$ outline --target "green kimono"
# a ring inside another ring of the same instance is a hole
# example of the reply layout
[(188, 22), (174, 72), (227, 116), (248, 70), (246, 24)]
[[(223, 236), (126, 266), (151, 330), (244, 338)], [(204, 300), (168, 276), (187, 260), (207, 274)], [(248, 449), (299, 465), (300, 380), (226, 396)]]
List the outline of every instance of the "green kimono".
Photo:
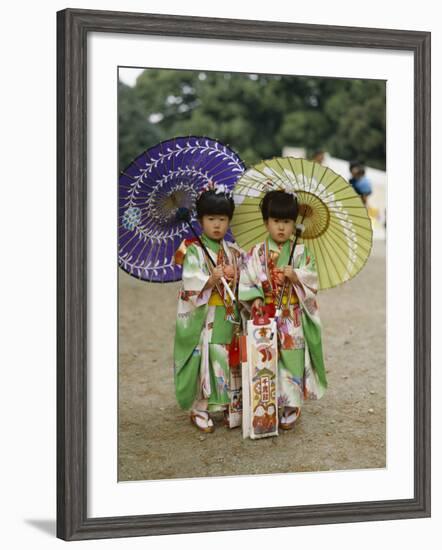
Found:
[[(207, 409), (211, 411), (223, 409), (230, 403), (229, 386), (229, 345), (233, 340), (235, 324), (228, 320), (225, 306), (221, 297), (225, 292), (221, 284), (215, 289), (211, 288), (203, 290), (209, 278), (212, 268), (201, 246), (196, 241), (187, 248), (183, 263), (182, 288), (179, 295), (174, 349), (174, 374), (176, 398), (182, 409), (191, 409), (195, 401), (207, 400)], [(217, 264), (233, 265), (235, 275), (230, 285), (235, 292), (238, 277), (237, 260), (239, 252), (236, 246), (223, 240), (221, 242), (213, 241), (203, 234), (201, 238)], [(228, 304), (228, 298), (224, 298), (224, 302)]]

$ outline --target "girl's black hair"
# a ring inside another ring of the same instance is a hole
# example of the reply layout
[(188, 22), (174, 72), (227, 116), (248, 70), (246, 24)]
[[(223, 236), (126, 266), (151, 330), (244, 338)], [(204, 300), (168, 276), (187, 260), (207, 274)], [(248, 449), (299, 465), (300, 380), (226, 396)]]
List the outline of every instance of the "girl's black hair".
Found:
[(234, 212), (235, 206), (233, 198), (229, 197), (222, 193), (216, 194), (214, 190), (209, 190), (203, 192), (197, 200), (196, 203), (196, 210), (198, 219), (201, 219), (205, 215), (226, 215), (231, 220)]
[(263, 218), (266, 222), (269, 218), (284, 219), (291, 219), (296, 221), (298, 213), (298, 204), (296, 198), (291, 194), (280, 190), (268, 191), (261, 201), (260, 206)]

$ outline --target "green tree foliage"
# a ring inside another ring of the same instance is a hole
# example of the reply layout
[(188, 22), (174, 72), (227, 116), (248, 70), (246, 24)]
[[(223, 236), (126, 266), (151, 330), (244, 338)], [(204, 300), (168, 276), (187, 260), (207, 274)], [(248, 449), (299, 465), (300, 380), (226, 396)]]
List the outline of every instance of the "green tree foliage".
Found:
[(230, 145), (248, 165), (263, 159), (281, 155), (283, 146), (304, 147), (310, 155), (316, 149), (326, 149), (331, 155), (350, 160), (359, 159), (374, 167), (385, 168), (385, 85), (384, 81), (284, 76), (153, 69), (148, 69), (141, 74), (133, 88), (120, 84), (119, 92), (120, 150), (120, 165), (124, 166), (133, 158), (159, 141), (185, 135), (205, 135)]
[(119, 145), (119, 163), (120, 171), (129, 165), (135, 157), (142, 153), (146, 148), (146, 144), (153, 144), (161, 140), (162, 134), (161, 129), (157, 127), (149, 122), (142, 104), (138, 99), (134, 88), (132, 88), (120, 82), (118, 85), (118, 103)]

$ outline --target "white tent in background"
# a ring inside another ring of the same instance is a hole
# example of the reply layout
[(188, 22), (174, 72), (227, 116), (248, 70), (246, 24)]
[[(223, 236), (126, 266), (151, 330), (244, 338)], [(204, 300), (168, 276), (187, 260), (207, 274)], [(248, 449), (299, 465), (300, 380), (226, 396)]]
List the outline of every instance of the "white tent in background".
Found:
[[(366, 176), (371, 182), (373, 191), (368, 200), (368, 209), (373, 225), (373, 233), (374, 239), (386, 239), (385, 225), (386, 205), (386, 191), (387, 177), (385, 171), (380, 170), (366, 166)], [(349, 161), (333, 157), (326, 153), (322, 164), (330, 168), (348, 181), (350, 177)], [(288, 147), (284, 147), (282, 153), (283, 156), (301, 157), (305, 158), (306, 154), (304, 148)]]

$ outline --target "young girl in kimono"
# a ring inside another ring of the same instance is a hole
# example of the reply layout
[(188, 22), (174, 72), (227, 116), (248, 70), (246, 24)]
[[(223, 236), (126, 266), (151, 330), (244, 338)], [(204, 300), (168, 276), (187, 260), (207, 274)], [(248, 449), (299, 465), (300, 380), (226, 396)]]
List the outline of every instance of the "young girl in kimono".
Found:
[(318, 280), (313, 253), (303, 244), (297, 244), (290, 266), (289, 261), (298, 210), (297, 201), (293, 194), (278, 190), (267, 192), (260, 205), (262, 215), (268, 234), (264, 241), (254, 246), (248, 254), (241, 271), (239, 287), (239, 300), (247, 303), (253, 314), (275, 316), (281, 289), (285, 286), (282, 304), (282, 312), (277, 321), (278, 353), (278, 406), (280, 414), (279, 428), (287, 430), (292, 429), (301, 412), (302, 401), (306, 398), (317, 399), (322, 396), (327, 385), (323, 356), (320, 321), (317, 300)]
[(176, 397), (181, 408), (190, 410), (190, 419), (198, 429), (204, 432), (212, 432), (215, 426), (209, 412), (226, 410), (230, 402), (229, 367), (233, 362), (239, 362), (239, 353), (235, 353), (233, 343), (239, 320), (237, 308), (232, 302), (221, 281), (222, 276), (235, 294), (239, 278), (238, 261), (240, 253), (236, 246), (223, 240), (234, 212), (234, 203), (229, 193), (224, 192), (224, 187), (203, 191), (197, 200), (196, 205), (197, 216), (203, 231), (201, 240), (217, 265), (215, 269), (197, 239), (185, 240), (175, 256), (175, 261), (183, 264), (182, 279), (182, 286), (179, 297), (174, 350), (174, 373)]

